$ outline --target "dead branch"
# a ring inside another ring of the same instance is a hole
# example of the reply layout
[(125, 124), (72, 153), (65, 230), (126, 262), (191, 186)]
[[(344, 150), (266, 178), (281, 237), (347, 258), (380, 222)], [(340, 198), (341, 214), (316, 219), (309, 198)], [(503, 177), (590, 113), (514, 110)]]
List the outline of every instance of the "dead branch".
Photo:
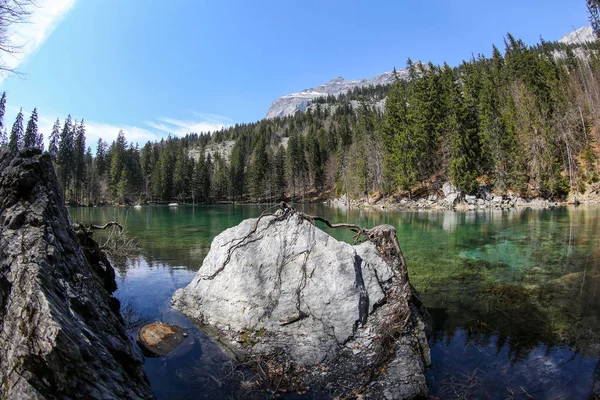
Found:
[(88, 230), (104, 230), (108, 228), (113, 226), (117, 226), (120, 230), (121, 234), (124, 230), (123, 226), (116, 221), (111, 221), (102, 226), (90, 224), (88, 227)]
[(222, 245), (224, 246), (234, 243), (233, 245), (229, 247), (226, 258), (222, 265), (210, 275), (202, 278), (206, 280), (211, 280), (215, 278), (225, 267), (230, 261), (232, 255), (234, 251), (248, 243), (249, 238), (257, 231), (259, 223), (262, 218), (266, 216), (272, 216), (276, 214), (267, 212), (276, 207), (280, 207), (285, 211), (282, 215), (277, 217), (276, 221), (283, 220), (287, 215), (290, 209), (294, 211), (293, 207), (289, 207), (283, 208), (283, 201), (280, 205), (272, 207), (262, 212), (260, 216), (257, 219), (253, 227), (248, 234), (241, 238), (233, 240)]

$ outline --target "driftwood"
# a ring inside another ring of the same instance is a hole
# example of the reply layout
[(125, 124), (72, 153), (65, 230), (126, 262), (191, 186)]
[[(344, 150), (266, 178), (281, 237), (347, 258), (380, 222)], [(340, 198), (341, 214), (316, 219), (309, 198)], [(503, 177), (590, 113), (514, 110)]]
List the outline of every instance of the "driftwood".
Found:
[(122, 233), (124, 229), (122, 225), (116, 221), (110, 221), (103, 225), (102, 226), (90, 224), (87, 228), (89, 230), (104, 230), (108, 228), (113, 226), (117, 226), (120, 230)]
[(107, 222), (103, 225), (97, 225), (93, 224), (85, 225), (81, 223), (73, 224), (74, 230), (80, 234), (91, 238), (94, 231), (105, 230), (112, 228), (118, 228), (116, 229), (109, 230), (107, 237), (102, 239), (99, 244), (99, 249), (103, 251), (109, 256), (112, 261), (122, 262), (128, 258), (135, 256), (139, 251), (137, 238), (128, 238), (125, 234), (125, 227), (115, 220)]

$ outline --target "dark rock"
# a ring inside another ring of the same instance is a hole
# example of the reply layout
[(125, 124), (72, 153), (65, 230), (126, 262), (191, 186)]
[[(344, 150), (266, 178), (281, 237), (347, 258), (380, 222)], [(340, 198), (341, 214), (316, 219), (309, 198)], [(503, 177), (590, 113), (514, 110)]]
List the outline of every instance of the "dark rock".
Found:
[(74, 231), (63, 201), (49, 155), (30, 149), (13, 158), (4, 151), (0, 155), (0, 399), (104, 399), (108, 398), (133, 399), (153, 397), (139, 359), (134, 352), (118, 311), (118, 302), (110, 296), (116, 287), (114, 271), (95, 243), (84, 230)]

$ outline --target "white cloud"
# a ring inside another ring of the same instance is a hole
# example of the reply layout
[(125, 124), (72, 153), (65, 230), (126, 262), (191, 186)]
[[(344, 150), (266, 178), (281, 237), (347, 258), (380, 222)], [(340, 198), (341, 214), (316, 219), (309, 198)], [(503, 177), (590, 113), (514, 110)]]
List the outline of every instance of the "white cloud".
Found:
[[(234, 125), (234, 121), (227, 117), (210, 114), (192, 113), (197, 118), (189, 120), (183, 120), (167, 117), (156, 118), (157, 122), (149, 121), (143, 122), (149, 128), (133, 125), (119, 125), (112, 123), (85, 120), (86, 134), (86, 145), (91, 147), (94, 154), (98, 140), (102, 139), (109, 144), (117, 138), (119, 131), (123, 130), (126, 140), (131, 143), (138, 143), (141, 148), (148, 141), (158, 141), (170, 134), (181, 136), (190, 133), (213, 132), (222, 128)], [(38, 129), (44, 136), (46, 150), (48, 147), (48, 140), (55, 122), (57, 113), (45, 111), (38, 114)], [(6, 128), (9, 133), (20, 108), (7, 104), (5, 119)], [(31, 110), (23, 109), (25, 127), (31, 115)], [(65, 116), (59, 116), (61, 131), (64, 123)], [(73, 119), (81, 120), (77, 115)]]
[[(74, 5), (76, 0), (35, 0), (35, 6), (31, 6), (31, 14), (26, 23), (16, 24), (10, 28), (10, 37), (13, 42), (13, 45), (21, 47), (21, 51), (17, 54), (2, 54), (2, 63), (6, 68), (16, 69), (22, 63), (35, 53), (44, 42), (67, 13)], [(0, 75), (0, 85), (6, 77), (4, 73)]]
[(148, 141), (153, 141), (160, 140), (162, 135), (159, 135), (146, 129), (135, 126), (125, 125), (114, 125), (106, 123), (101, 123), (93, 121), (85, 121), (86, 133), (86, 141), (87, 145), (95, 149), (98, 139), (102, 138), (105, 142), (110, 143), (117, 138), (119, 131), (123, 130), (127, 141), (133, 143), (138, 143), (141, 147)]
[(168, 134), (169, 133), (174, 134), (179, 136), (183, 136), (188, 133), (213, 132), (229, 126), (233, 125), (234, 121), (230, 118), (213, 114), (194, 113), (195, 116), (200, 118), (195, 118), (192, 120), (183, 120), (166, 117), (161, 117), (156, 120), (159, 122), (150, 121), (146, 121), (145, 124), (154, 129)]
[[(128, 142), (138, 143), (141, 147), (148, 141), (153, 141), (160, 140), (162, 136), (146, 129), (135, 126), (125, 125), (114, 125), (109, 123), (105, 123), (93, 121), (85, 121), (86, 133), (86, 146), (91, 147), (93, 152), (95, 152), (97, 141), (101, 138), (109, 144), (116, 139), (120, 130), (122, 129)], [(40, 115), (38, 121), (38, 126), (39, 132), (43, 133), (45, 142), (46, 150), (48, 147), (48, 140), (56, 119), (51, 119), (44, 116)], [(60, 127), (61, 131), (64, 123), (64, 118), (60, 118)], [(30, 116), (26, 114), (24, 117), (24, 123), (26, 124)], [(14, 111), (15, 115), (19, 111)]]

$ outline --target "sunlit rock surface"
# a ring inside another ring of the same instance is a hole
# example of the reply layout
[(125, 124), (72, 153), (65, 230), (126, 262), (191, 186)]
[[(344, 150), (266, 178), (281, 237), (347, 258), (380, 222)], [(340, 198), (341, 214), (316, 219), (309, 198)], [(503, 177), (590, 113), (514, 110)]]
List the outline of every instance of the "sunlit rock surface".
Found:
[(346, 397), (356, 390), (367, 387), (370, 395), (379, 398), (411, 398), (428, 394), (424, 373), (430, 363), (429, 349), (425, 333), (429, 317), (409, 282), (405, 264), (393, 228), (388, 225), (370, 229), (368, 241), (356, 246), (338, 241), (312, 224), (300, 213), (287, 209), (259, 219), (248, 219), (214, 238), (209, 252), (195, 278), (188, 287), (178, 290), (173, 296), (172, 305), (199, 323), (218, 328), (221, 342), (241, 352), (248, 358), (272, 357), (296, 365), (298, 385)]

